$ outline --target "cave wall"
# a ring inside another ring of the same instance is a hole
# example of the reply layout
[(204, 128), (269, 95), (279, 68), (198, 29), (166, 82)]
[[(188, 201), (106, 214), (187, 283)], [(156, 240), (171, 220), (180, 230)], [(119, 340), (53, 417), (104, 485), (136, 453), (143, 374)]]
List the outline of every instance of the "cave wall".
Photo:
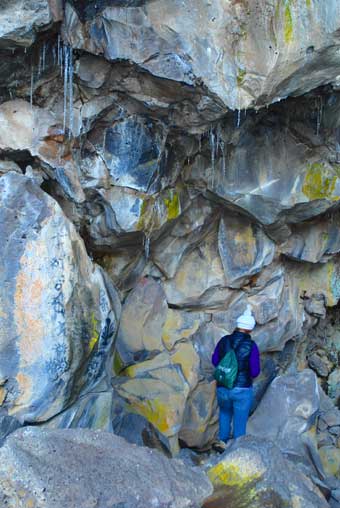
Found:
[(256, 385), (257, 403), (276, 374), (296, 371), (308, 366), (316, 371), (327, 394), (338, 404), (339, 367), (328, 343), (323, 348), (327, 357), (320, 369), (316, 364), (323, 355), (310, 347), (317, 332), (311, 329), (338, 304), (340, 296), (339, 220), (340, 179), (339, 4), (335, 1), (204, 1), (96, 2), (46, 0), (14, 1), (0, 7), (0, 162), (2, 259), (0, 313), (0, 404), (4, 427), (10, 417), (20, 424), (31, 422), (56, 427), (84, 427), (112, 429), (130, 439), (176, 453), (180, 444), (204, 450), (216, 436), (216, 403), (210, 356), (217, 339), (234, 329), (237, 317), (251, 304), (257, 323), (254, 335), (262, 354), (263, 373)]

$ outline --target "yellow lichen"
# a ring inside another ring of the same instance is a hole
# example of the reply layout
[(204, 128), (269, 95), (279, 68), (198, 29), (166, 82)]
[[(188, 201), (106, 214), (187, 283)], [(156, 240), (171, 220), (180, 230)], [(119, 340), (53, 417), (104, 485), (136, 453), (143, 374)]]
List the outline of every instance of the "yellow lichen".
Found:
[(311, 6), (311, 0), (306, 0), (306, 4), (307, 8), (310, 8)]
[(94, 313), (92, 313), (91, 318), (91, 326), (92, 324), (91, 337), (89, 343), (89, 348), (90, 352), (91, 352), (97, 343), (99, 339), (98, 324), (98, 322), (96, 318), (95, 317)]
[(235, 464), (227, 463), (222, 461), (216, 465), (211, 468), (208, 472), (208, 477), (215, 487), (222, 486), (233, 486), (242, 487), (257, 480), (261, 477), (261, 473), (257, 472), (252, 472), (248, 470), (241, 470), (243, 469)]
[(134, 401), (133, 405), (133, 409), (139, 414), (145, 417), (156, 428), (162, 433), (166, 435), (170, 433), (171, 435), (171, 430), (172, 422), (173, 418), (171, 418), (173, 411), (170, 407), (166, 406), (163, 402), (157, 399), (149, 400), (151, 399), (147, 399), (140, 401)]
[(290, 4), (290, 2), (288, 2), (285, 8), (284, 19), (284, 38), (286, 43), (288, 44), (292, 41), (293, 37), (293, 22)]
[(113, 370), (116, 375), (120, 374), (124, 368), (124, 364), (118, 351), (115, 351), (113, 363)]
[(177, 218), (180, 214), (180, 202), (178, 193), (172, 189), (168, 192), (168, 197), (164, 197), (164, 202), (167, 209), (167, 216), (168, 220), (172, 220)]
[(334, 173), (330, 175), (329, 169), (320, 163), (315, 163), (308, 166), (307, 172), (305, 176), (304, 183), (302, 188), (302, 192), (311, 200), (324, 199), (328, 199), (337, 200), (340, 198), (333, 195), (334, 190), (337, 182), (337, 177)]
[(237, 85), (240, 86), (243, 84), (246, 74), (246, 70), (242, 69), (240, 69), (238, 70), (237, 79)]

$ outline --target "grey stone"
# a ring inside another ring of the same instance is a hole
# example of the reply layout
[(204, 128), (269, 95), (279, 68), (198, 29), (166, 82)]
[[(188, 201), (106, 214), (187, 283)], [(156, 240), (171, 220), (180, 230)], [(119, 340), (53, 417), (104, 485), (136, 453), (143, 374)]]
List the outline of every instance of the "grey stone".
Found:
[(297, 502), (303, 506), (322, 508), (328, 508), (328, 503), (318, 488), (314, 486), (310, 479), (300, 472), (297, 466), (288, 460), (276, 445), (267, 438), (255, 438), (251, 436), (246, 436), (238, 439), (229, 446), (222, 456), (218, 456), (211, 459), (203, 466), (215, 488), (214, 494), (204, 503), (204, 508), (211, 508), (215, 506), (233, 506), (233, 508), (242, 508), (246, 506), (250, 508), (255, 508), (259, 506), (295, 506)]
[(211, 484), (200, 470), (191, 468), (176, 460), (170, 460), (155, 450), (128, 444), (125, 440), (110, 433), (83, 429), (45, 430), (30, 427), (18, 431), (10, 436), (0, 451), (1, 476), (0, 483), (0, 500), (10, 505), (14, 503), (20, 491), (24, 500), (38, 508), (46, 506), (53, 508), (68, 506), (68, 508), (97, 506), (103, 508), (109, 506), (123, 506), (127, 508), (142, 508), (146, 506), (182, 508), (198, 507), (212, 491)]
[[(70, 5), (66, 6), (65, 32), (73, 47), (97, 54), (103, 54), (109, 60), (123, 59), (132, 61), (156, 76), (193, 85), (200, 78), (210, 94), (214, 94), (227, 107), (233, 109), (246, 109), (253, 106), (262, 106), (288, 96), (301, 94), (336, 79), (338, 62), (337, 45), (331, 41), (338, 28), (339, 5), (332, 0), (327, 9), (301, 0), (293, 7), (269, 5), (260, 21), (256, 10), (267, 4), (225, 4), (219, 0), (208, 3), (176, 0), (170, 9), (166, 0), (141, 4), (135, 1), (127, 11), (115, 5), (98, 2), (98, 9), (85, 8), (87, 21), (82, 16), (83, 9), (76, 9)], [(271, 27), (275, 19), (275, 32)], [(236, 56), (242, 54), (241, 60)]]
[(274, 243), (266, 236), (262, 229), (239, 217), (226, 216), (220, 221), (218, 237), (219, 250), (227, 282), (230, 287), (238, 288), (247, 284), (251, 276), (261, 271), (264, 267), (272, 262), (275, 251)]
[(21, 423), (15, 418), (7, 415), (5, 414), (1, 414), (0, 417), (0, 447), (3, 444), (7, 436), (16, 430), (20, 427), (21, 427)]
[(327, 377), (329, 374), (331, 369), (331, 365), (329, 361), (328, 360), (326, 355), (320, 355), (318, 351), (309, 356), (308, 359), (308, 363), (311, 368), (320, 376), (323, 377)]
[(121, 319), (115, 347), (123, 365), (143, 360), (153, 356), (157, 352), (163, 351), (165, 347), (162, 341), (162, 331), (166, 320), (168, 308), (163, 290), (161, 284), (151, 278), (145, 278), (140, 281), (129, 295), (123, 305)]
[(18, 46), (23, 46), (27, 47), (34, 43), (38, 31), (47, 27), (53, 20), (50, 2), (47, 0), (5, 0), (1, 7), (0, 16), (0, 48), (14, 48)]
[[(304, 448), (301, 437), (303, 433), (309, 430), (316, 417), (317, 412), (319, 408), (320, 400), (316, 375), (310, 370), (305, 370), (297, 374), (293, 375), (280, 376), (274, 379), (249, 422), (248, 428), (248, 432), (252, 435), (265, 438), (274, 441), (285, 453), (304, 454)], [(268, 415), (272, 416), (268, 420)]]
[(11, 171), (0, 178), (1, 196), (0, 202), (1, 256), (4, 262), (0, 276), (2, 291), (0, 302), (1, 325), (0, 330), (0, 379), (4, 380), (0, 395), (5, 389), (5, 397), (1, 397), (1, 405), (21, 422), (35, 422), (47, 420), (69, 406), (78, 396), (81, 390), (88, 390), (110, 373), (112, 360), (112, 347), (120, 311), (120, 303), (115, 289), (100, 267), (91, 262), (87, 255), (84, 244), (73, 226), (66, 218), (58, 204), (38, 187), (31, 179)]

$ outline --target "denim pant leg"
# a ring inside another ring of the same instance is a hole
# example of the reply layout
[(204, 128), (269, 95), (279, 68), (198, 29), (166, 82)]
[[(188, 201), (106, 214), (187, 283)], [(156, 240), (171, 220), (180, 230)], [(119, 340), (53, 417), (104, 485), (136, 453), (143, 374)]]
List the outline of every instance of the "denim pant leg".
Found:
[(253, 388), (237, 388), (237, 387), (232, 390), (231, 396), (233, 400), (233, 414), (234, 418), (233, 423), (233, 437), (236, 438), (242, 436), (246, 434), (246, 430), (247, 422), (250, 410), (252, 405), (253, 399)]
[(231, 391), (226, 388), (218, 387), (217, 390), (217, 396), (219, 407), (219, 438), (226, 443), (230, 436), (230, 432), (231, 422), (233, 410), (233, 404), (230, 398), (229, 392)]

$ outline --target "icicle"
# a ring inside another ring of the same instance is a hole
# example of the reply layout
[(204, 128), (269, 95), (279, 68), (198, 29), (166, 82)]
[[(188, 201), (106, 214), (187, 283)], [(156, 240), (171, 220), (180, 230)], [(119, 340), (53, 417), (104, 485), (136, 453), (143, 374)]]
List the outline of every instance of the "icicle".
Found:
[(317, 124), (316, 135), (319, 136), (322, 119), (323, 107), (323, 101), (322, 97), (319, 97), (317, 103)]
[(104, 157), (106, 149), (106, 131), (105, 129), (103, 135), (102, 150), (102, 156)]
[(61, 65), (60, 52), (60, 36), (58, 33), (57, 44), (57, 52), (58, 59), (57, 61), (59, 67)]
[(237, 128), (239, 128), (241, 123), (241, 110), (239, 109), (236, 111), (238, 112), (237, 115)]
[(68, 74), (69, 66), (68, 57), (69, 55), (67, 46), (64, 46), (64, 109), (63, 114), (64, 112), (63, 125), (63, 131), (65, 135), (66, 130), (67, 110), (67, 102), (68, 82)]
[(42, 64), (43, 58), (42, 51), (40, 48), (39, 55), (38, 72), (38, 80), (40, 76), (41, 74), (42, 68)]
[(30, 102), (31, 110), (33, 107), (33, 102), (34, 84), (34, 67), (32, 64), (31, 69), (31, 75), (30, 92)]
[(146, 260), (148, 260), (150, 255), (150, 238), (146, 236), (144, 238), (144, 251)]
[(54, 45), (52, 50), (53, 60), (53, 64), (55, 67), (57, 60), (57, 51), (55, 46)]
[(46, 43), (45, 41), (43, 45), (42, 56), (42, 69), (43, 73), (45, 71), (46, 63)]
[(68, 57), (69, 69), (68, 73), (69, 81), (69, 137), (70, 139), (72, 135), (73, 125), (73, 60), (72, 47), (69, 47), (68, 50), (69, 54)]
[(210, 143), (211, 157), (211, 161), (212, 169), (214, 172), (215, 164), (215, 135), (212, 127), (210, 130), (209, 137)]

